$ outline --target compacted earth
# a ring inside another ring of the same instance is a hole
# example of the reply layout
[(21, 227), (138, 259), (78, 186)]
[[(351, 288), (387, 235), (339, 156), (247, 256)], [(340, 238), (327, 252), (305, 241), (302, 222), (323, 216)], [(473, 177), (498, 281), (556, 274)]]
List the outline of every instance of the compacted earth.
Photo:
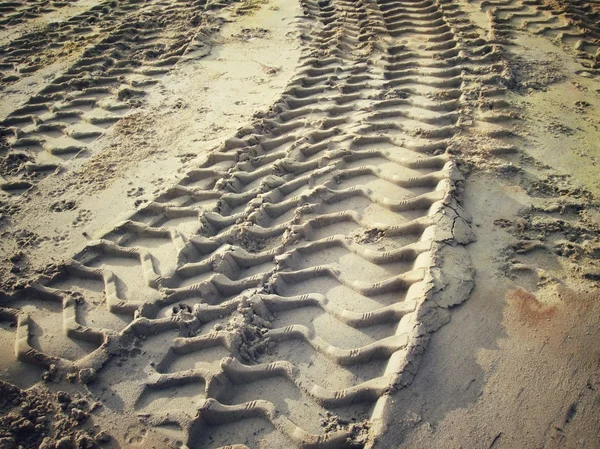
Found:
[(183, 448), (193, 449), (348, 448), (541, 449), (600, 448), (600, 2), (585, 0), (0, 0), (0, 449)]

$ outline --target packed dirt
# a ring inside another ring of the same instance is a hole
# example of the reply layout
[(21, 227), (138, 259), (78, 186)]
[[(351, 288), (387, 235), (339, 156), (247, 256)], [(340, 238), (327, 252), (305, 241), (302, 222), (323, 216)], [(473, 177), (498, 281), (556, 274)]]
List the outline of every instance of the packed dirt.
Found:
[(97, 0), (0, 1), (0, 449), (136, 448), (243, 449), (292, 448), (545, 448), (599, 448), (600, 444), (600, 75), (600, 4), (582, 0)]

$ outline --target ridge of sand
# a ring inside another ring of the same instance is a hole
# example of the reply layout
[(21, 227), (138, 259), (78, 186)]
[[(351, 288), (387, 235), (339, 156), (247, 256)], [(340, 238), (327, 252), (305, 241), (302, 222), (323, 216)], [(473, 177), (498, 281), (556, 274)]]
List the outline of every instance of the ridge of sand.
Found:
[[(593, 25), (585, 16), (594, 11), (564, 3), (505, 1), (302, 1), (299, 6), (273, 3), (114, 2), (85, 33), (93, 33), (70, 66), (49, 81), (31, 68), (29, 99), (6, 114), (2, 189), (9, 194), (3, 249), (9, 257), (0, 300), (1, 339), (12, 349), (0, 358), (7, 379), (26, 387), (42, 379), (40, 401), (31, 415), (27, 392), (2, 384), (8, 395), (2, 438), (9, 444), (86, 447), (104, 443), (117, 447), (257, 448), (280, 447), (593, 447), (597, 373), (597, 291), (600, 224), (594, 166), (596, 150), (576, 147), (594, 142), (599, 106)], [(37, 419), (46, 410), (60, 425), (53, 430)], [(49, 258), (47, 231), (55, 229), (57, 252)], [(23, 66), (39, 51), (34, 46), (13, 63)], [(578, 117), (553, 115), (547, 105), (575, 111)], [(3, 83), (19, 87), (24, 82), (8, 77)], [(63, 231), (70, 219), (77, 231)], [(48, 59), (64, 65), (59, 54)], [(553, 394), (539, 392), (550, 384)]]

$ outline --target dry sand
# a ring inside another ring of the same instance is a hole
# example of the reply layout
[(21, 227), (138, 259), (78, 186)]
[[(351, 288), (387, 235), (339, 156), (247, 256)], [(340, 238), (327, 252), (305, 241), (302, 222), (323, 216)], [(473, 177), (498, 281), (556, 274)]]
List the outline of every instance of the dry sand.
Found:
[(600, 448), (600, 209), (600, 155), (599, 8), (595, 2), (558, 0), (227, 1), (85, 0), (62, 2), (14, 0), (0, 5), (0, 449), (33, 448), (381, 448)]

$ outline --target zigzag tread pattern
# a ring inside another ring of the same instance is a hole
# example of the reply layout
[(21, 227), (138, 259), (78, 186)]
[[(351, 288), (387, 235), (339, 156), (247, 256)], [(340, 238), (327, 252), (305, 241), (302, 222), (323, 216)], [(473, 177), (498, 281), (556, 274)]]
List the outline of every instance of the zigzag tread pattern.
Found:
[[(411, 382), (428, 334), (421, 319), (433, 289), (431, 269), (441, 245), (451, 239), (445, 233), (462, 223), (468, 229), (468, 218), (456, 201), (456, 184), (461, 178), (450, 153), (451, 141), (471, 120), (466, 93), (471, 81), (494, 86), (502, 69), (500, 48), (483, 40), (455, 3), (436, 0), (302, 0), (305, 17), (301, 25), (304, 50), (296, 76), (271, 110), (232, 137), (172, 187), (99, 239), (88, 244), (61, 272), (0, 300), (0, 319), (15, 323), (15, 352), (19, 360), (66, 373), (93, 367), (98, 373), (119, 368), (107, 363), (113, 356), (144, 351), (150, 362), (131, 377), (140, 380), (135, 400), (124, 405), (158, 428), (174, 425), (182, 430), (187, 448), (299, 447), (304, 448), (371, 447), (385, 427), (389, 395)], [(53, 322), (62, 322), (61, 338), (86, 342), (78, 351), (60, 352), (49, 342), (35, 338), (33, 327), (45, 325), (27, 303), (53, 304)], [(193, 397), (195, 408), (185, 411), (179, 404)], [(489, 88), (490, 102), (499, 89)]]
[[(119, 26), (133, 20), (130, 32), (138, 26), (135, 22), (143, 14), (154, 13), (168, 16), (160, 24), (168, 26), (178, 16), (186, 16), (192, 23), (200, 11), (221, 6), (216, 2), (197, 1), (193, 2), (181, 0), (174, 2), (147, 0), (105, 0), (82, 12), (74, 15), (63, 21), (50, 23), (39, 30), (19, 35), (6, 44), (0, 47), (0, 54), (3, 60), (0, 66), (0, 87), (5, 87), (31, 74), (71, 52), (85, 49), (104, 41), (111, 32), (118, 30)], [(119, 43), (119, 37), (110, 40), (107, 42)], [(77, 45), (68, 44), (75, 41)]]
[(0, 2), (0, 30), (5, 29), (10, 29), (10, 27), (41, 16), (77, 2), (77, 0), (56, 1), (44, 0), (31, 1), (15, 0), (6, 1)]
[(478, 3), (481, 10), (487, 13), (491, 22), (491, 31), (488, 37), (491, 41), (499, 42), (511, 37), (514, 31), (518, 30), (546, 37), (576, 54), (586, 68), (597, 74), (600, 55), (600, 29), (597, 24), (600, 12), (597, 2), (591, 1), (553, 0), (484, 0)]
[(40, 52), (50, 53), (44, 64), (51, 63), (53, 57), (62, 53), (65, 43), (74, 40), (88, 44), (74, 64), (56, 77), (23, 105), (11, 112), (0, 124), (0, 130), (6, 138), (9, 147), (6, 158), (27, 161), (10, 173), (3, 173), (4, 180), (0, 185), (3, 190), (17, 194), (33, 186), (48, 173), (66, 168), (71, 157), (89, 154), (88, 146), (100, 137), (141, 102), (149, 89), (156, 84), (178, 63), (203, 56), (210, 52), (209, 36), (211, 26), (201, 12), (226, 5), (202, 0), (183, 0), (175, 2), (163, 2), (127, 0), (101, 4), (58, 25), (52, 24), (40, 32), (19, 37), (0, 50), (3, 61), (0, 69), (5, 71), (3, 81), (9, 83), (38, 70), (41, 66), (32, 61), (39, 59)]

